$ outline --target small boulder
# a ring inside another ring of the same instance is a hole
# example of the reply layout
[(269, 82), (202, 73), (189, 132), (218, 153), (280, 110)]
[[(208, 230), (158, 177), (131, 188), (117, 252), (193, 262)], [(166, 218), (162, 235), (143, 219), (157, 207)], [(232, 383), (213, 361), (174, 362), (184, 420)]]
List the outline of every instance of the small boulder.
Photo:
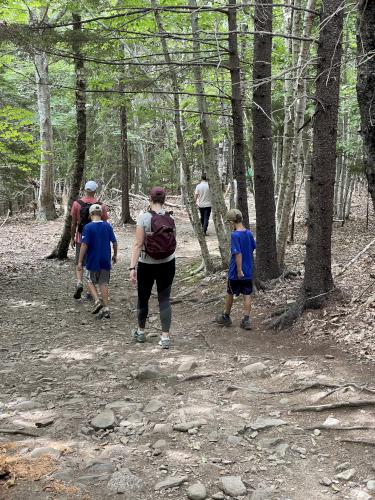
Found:
[(163, 423), (158, 423), (160, 424), (155, 424), (153, 431), (153, 433), (168, 434), (172, 432), (172, 426), (171, 424)]
[(155, 413), (161, 410), (165, 405), (165, 403), (159, 400), (155, 399), (154, 400), (150, 400), (149, 402), (144, 409), (144, 412), (147, 413)]
[(40, 458), (46, 456), (50, 456), (54, 458), (59, 458), (61, 454), (60, 450), (50, 447), (39, 447), (30, 452), (30, 458), (37, 459), (35, 458)]
[(246, 487), (242, 481), (241, 476), (224, 476), (220, 478), (219, 485), (223, 492), (232, 497), (236, 497), (245, 495), (247, 491)]
[(183, 361), (177, 370), (179, 374), (180, 373), (183, 373), (188, 372), (196, 368), (197, 368), (198, 364), (193, 358)]
[(157, 365), (153, 365), (149, 364), (140, 368), (136, 376), (137, 379), (141, 381), (152, 380), (154, 380), (161, 376), (158, 368)]
[(114, 426), (116, 421), (115, 416), (112, 410), (108, 408), (101, 412), (95, 417), (92, 419), (90, 423), (92, 427), (96, 430), (103, 430), (111, 428), (115, 427)]
[(356, 469), (352, 468), (350, 469), (344, 470), (344, 471), (336, 475), (335, 478), (339, 480), (348, 481), (352, 479), (355, 475), (356, 473)]
[(113, 473), (106, 487), (113, 493), (121, 494), (131, 492), (138, 492), (142, 491), (144, 487), (144, 483), (142, 479), (135, 475), (134, 475), (129, 469), (125, 468), (120, 470)]
[(267, 366), (263, 363), (261, 362), (257, 362), (246, 366), (242, 369), (242, 371), (244, 375), (256, 376), (260, 376), (264, 375), (267, 370)]
[(207, 497), (207, 491), (205, 486), (201, 483), (195, 483), (189, 487), (187, 491), (187, 495), (190, 500), (205, 500)]

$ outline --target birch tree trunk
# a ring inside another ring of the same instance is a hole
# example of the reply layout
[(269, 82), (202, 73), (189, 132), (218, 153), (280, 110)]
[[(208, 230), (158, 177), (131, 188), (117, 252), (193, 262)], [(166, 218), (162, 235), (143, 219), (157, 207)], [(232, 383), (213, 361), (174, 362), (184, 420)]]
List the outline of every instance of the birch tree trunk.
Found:
[(256, 214), (256, 236), (257, 242), (256, 261), (257, 277), (261, 280), (268, 280), (280, 276), (280, 269), (277, 261), (276, 242), (274, 184), (272, 158), (273, 149), (272, 144), (272, 118), (271, 81), (272, 36), (262, 34), (258, 32), (272, 32), (272, 0), (257, 0), (255, 6), (254, 22), (255, 26), (253, 74), (253, 108), (252, 112), (253, 122), (253, 151), (254, 183)]
[[(38, 204), (36, 216), (39, 221), (54, 220), (57, 216), (54, 201), (54, 177), (53, 154), (53, 136), (50, 101), (51, 99), (49, 82), (48, 63), (48, 56), (43, 50), (36, 50), (34, 57), (35, 73), (38, 111), (40, 128), (41, 155)], [(40, 8), (41, 21), (39, 21), (35, 12), (29, 10), (29, 14), (30, 24), (35, 27), (48, 21), (46, 8)]]
[[(200, 128), (203, 141), (204, 159), (207, 171), (210, 181), (210, 190), (213, 213), (213, 218), (219, 245), (219, 249), (224, 269), (228, 266), (230, 257), (229, 248), (229, 236), (225, 226), (227, 209), (225, 203), (220, 179), (215, 159), (214, 145), (210, 129), (210, 124), (208, 112), (207, 101), (205, 95), (201, 67), (196, 64), (193, 68), (198, 107), (200, 114)], [(197, 12), (193, 11), (190, 17), (193, 36), (193, 44), (194, 58), (199, 60), (200, 56), (199, 29)], [(196, 0), (189, 0), (189, 5), (194, 8), (197, 8)]]
[[(285, 251), (288, 238), (288, 233), (295, 189), (296, 177), (302, 146), (302, 128), (304, 123), (306, 107), (306, 78), (308, 63), (308, 59), (311, 42), (303, 39), (300, 43), (300, 48), (297, 60), (297, 67), (296, 72), (297, 76), (295, 96), (294, 95), (295, 107), (294, 112), (293, 139), (287, 143), (292, 146), (290, 151), (286, 151), (289, 158), (283, 156), (288, 165), (281, 211), (279, 213), (277, 237), (277, 249), (279, 265), (284, 266)], [(308, 0), (307, 5), (308, 10), (305, 14), (303, 36), (304, 39), (310, 38), (314, 18), (314, 14), (309, 11), (314, 11), (315, 7), (315, 0)], [(298, 35), (298, 21), (296, 24), (293, 34)], [(298, 45), (294, 44), (294, 50), (296, 53)]]
[(82, 27), (81, 18), (78, 14), (73, 14), (73, 33), (72, 46), (74, 57), (74, 61), (76, 81), (75, 103), (76, 107), (76, 135), (75, 158), (67, 210), (63, 231), (57, 246), (49, 256), (49, 258), (65, 259), (67, 256), (71, 235), (71, 208), (74, 201), (78, 198), (83, 178), (85, 164), (86, 146), (86, 132), (87, 128), (86, 117), (86, 83), (84, 71), (84, 64), (81, 53), (80, 46), (81, 44), (80, 39)]
[(174, 111), (174, 122), (177, 145), (179, 152), (182, 171), (183, 171), (184, 179), (182, 186), (184, 197), (187, 201), (187, 208), (188, 214), (199, 243), (201, 250), (202, 258), (207, 272), (213, 271), (213, 265), (203, 230), (200, 221), (195, 201), (194, 193), (191, 180), (191, 171), (188, 163), (183, 133), (182, 130), (179, 93), (179, 88), (177, 75), (173, 67), (165, 36), (165, 32), (161, 18), (157, 6), (156, 0), (151, 0), (151, 4), (154, 9), (155, 20), (160, 34), (160, 39), (165, 61), (169, 66), (169, 74), (171, 81), (173, 95)]

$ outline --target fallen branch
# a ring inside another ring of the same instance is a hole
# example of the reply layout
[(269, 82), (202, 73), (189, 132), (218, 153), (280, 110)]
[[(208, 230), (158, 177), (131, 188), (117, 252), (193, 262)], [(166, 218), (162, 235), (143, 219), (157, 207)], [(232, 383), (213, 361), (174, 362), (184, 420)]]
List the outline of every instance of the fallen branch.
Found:
[(375, 237), (368, 245), (359, 252), (356, 256), (352, 258), (350, 262), (345, 265), (341, 271), (337, 274), (335, 278), (337, 278), (339, 277), (352, 265), (365, 253), (375, 244)]
[(341, 443), (345, 443), (360, 444), (370, 446), (375, 446), (375, 440), (367, 440), (357, 439), (359, 440), (351, 439), (343, 439), (338, 441)]
[(196, 373), (198, 374), (193, 374), (186, 377), (180, 380), (179, 382), (183, 382), (196, 380), (210, 377), (214, 375), (213, 373)]
[(29, 431), (19, 428), (21, 429), (0, 428), (0, 434), (17, 434), (34, 437), (39, 437), (39, 434)]
[(290, 410), (293, 412), (297, 412), (312, 411), (319, 412), (333, 409), (348, 408), (356, 408), (370, 406), (375, 406), (375, 400), (351, 400), (353, 401), (348, 401), (329, 404), (321, 405), (312, 405), (293, 408)]
[(315, 425), (316, 426), (306, 427), (305, 430), (313, 430), (317, 429), (322, 430), (332, 430), (343, 431), (362, 430), (374, 430), (375, 426), (359, 426), (361, 425), (355, 426), (341, 426), (339, 427), (335, 426)]
[(6, 217), (2, 224), (1, 223), (0, 228), (4, 226), (8, 219), (9, 219), (11, 211), (10, 212), (10, 208), (7, 213)]

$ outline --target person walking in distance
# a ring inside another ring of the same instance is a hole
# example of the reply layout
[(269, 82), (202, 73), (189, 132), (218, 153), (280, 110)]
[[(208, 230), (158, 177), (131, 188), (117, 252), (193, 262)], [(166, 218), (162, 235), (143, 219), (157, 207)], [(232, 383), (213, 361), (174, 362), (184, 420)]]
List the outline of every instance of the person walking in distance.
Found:
[(211, 201), (210, 190), (206, 175), (207, 174), (202, 174), (201, 181), (196, 187), (195, 194), (195, 199), (199, 208), (200, 214), (201, 224), (205, 235), (207, 235), (207, 231), (211, 212)]
[(138, 342), (145, 342), (145, 329), (149, 306), (149, 301), (154, 283), (156, 283), (162, 331), (159, 345), (164, 349), (169, 349), (170, 345), (171, 308), (170, 299), (171, 289), (175, 273), (176, 228), (174, 220), (171, 216), (163, 207), (166, 195), (165, 190), (160, 187), (153, 187), (150, 192), (150, 206), (148, 210), (140, 214), (137, 220), (136, 233), (132, 251), (130, 267), (130, 279), (133, 284), (137, 284), (138, 294), (138, 304), (137, 308), (138, 322), (138, 327), (132, 330), (132, 338)]
[[(88, 181), (85, 185), (85, 196), (73, 202), (71, 213), (72, 218), (71, 227), (71, 247), (76, 249), (76, 265), (78, 265), (81, 243), (81, 236), (85, 225), (91, 222), (89, 211), (92, 204), (98, 204), (102, 206), (101, 220), (107, 221), (108, 219), (107, 207), (96, 199), (97, 183), (94, 181)], [(76, 289), (73, 295), (75, 299), (80, 299), (83, 291), (83, 269), (85, 266), (85, 258), (81, 269), (76, 268), (76, 278), (77, 280)]]
[(221, 325), (229, 327), (233, 324), (230, 315), (233, 303), (234, 295), (238, 296), (243, 294), (243, 317), (240, 324), (241, 328), (247, 330), (251, 329), (250, 317), (253, 269), (253, 253), (256, 247), (255, 241), (251, 231), (245, 228), (242, 221), (242, 213), (236, 209), (232, 209), (228, 211), (227, 220), (231, 225), (232, 232), (231, 235), (231, 259), (228, 272), (227, 291), (224, 312), (216, 317), (216, 322)]

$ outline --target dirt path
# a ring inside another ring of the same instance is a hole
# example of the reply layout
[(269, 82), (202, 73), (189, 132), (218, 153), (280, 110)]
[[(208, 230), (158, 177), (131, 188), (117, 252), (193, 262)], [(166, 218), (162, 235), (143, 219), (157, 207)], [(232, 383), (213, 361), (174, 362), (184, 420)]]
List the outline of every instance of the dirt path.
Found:
[[(110, 321), (92, 319), (89, 303), (71, 299), (73, 264), (44, 261), (41, 257), (59, 233), (59, 222), (46, 225), (7, 225), (0, 236), (1, 252), (0, 258), (2, 290), (0, 317), (0, 499), (30, 499), (69, 498), (102, 499), (116, 497), (134, 500), (187, 498), (187, 488), (200, 481), (207, 488), (207, 498), (284, 499), (369, 499), (375, 478), (373, 446), (345, 441), (350, 440), (375, 442), (375, 429), (333, 430), (326, 427), (375, 426), (375, 394), (359, 388), (375, 386), (373, 368), (355, 362), (330, 344), (308, 345), (297, 336), (269, 333), (261, 320), (269, 313), (266, 296), (255, 299), (253, 332), (244, 332), (236, 326), (230, 329), (220, 329), (211, 321), (221, 305), (208, 300), (223, 293), (225, 277), (219, 276), (194, 284), (186, 282), (186, 266), (197, 253), (197, 247), (188, 230), (180, 238), (174, 310), (173, 349), (162, 353), (157, 346), (158, 324), (156, 300), (152, 302), (148, 343), (135, 346), (128, 335), (134, 321), (135, 292), (127, 280), (127, 272), (131, 230), (120, 230), (120, 259), (112, 278), (112, 317)], [(344, 402), (354, 400), (374, 401), (370, 406), (313, 411), (294, 411), (301, 406)], [(94, 430), (90, 421), (107, 408), (102, 417), (109, 429)], [(32, 435), (8, 434), (9, 428)], [(233, 317), (239, 319), (238, 306)]]

